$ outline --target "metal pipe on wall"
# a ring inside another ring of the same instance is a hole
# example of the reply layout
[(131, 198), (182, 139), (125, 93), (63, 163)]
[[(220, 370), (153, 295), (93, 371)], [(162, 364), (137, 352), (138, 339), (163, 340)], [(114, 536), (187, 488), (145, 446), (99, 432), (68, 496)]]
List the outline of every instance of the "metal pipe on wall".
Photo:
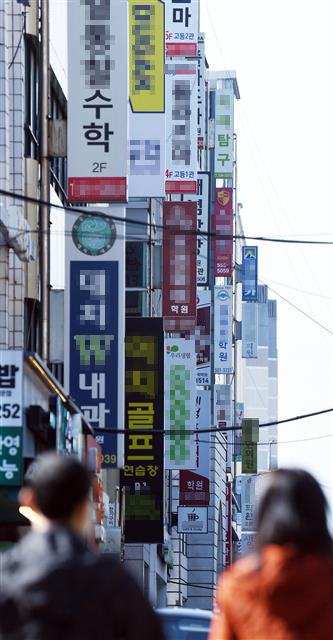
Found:
[[(49, 93), (49, 0), (41, 0), (40, 4), (41, 26), (40, 55), (39, 59), (40, 71), (40, 175), (40, 196), (42, 201), (49, 202), (50, 194), (50, 184), (48, 150)], [(39, 240), (40, 264), (40, 284), (41, 314), (40, 350), (43, 360), (47, 362), (49, 351), (49, 298), (50, 276), (50, 247), (49, 224), (49, 206), (45, 205), (40, 205)]]

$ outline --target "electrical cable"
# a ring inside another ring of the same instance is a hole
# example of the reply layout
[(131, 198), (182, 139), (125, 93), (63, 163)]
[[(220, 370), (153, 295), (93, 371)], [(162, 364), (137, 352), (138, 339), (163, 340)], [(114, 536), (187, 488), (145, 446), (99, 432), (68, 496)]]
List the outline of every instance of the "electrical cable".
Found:
[[(259, 424), (259, 428), (262, 428), (289, 423), (333, 412), (333, 408), (322, 410), (310, 413), (304, 414), (281, 420), (273, 421), (266, 423)], [(170, 430), (162, 429), (154, 429), (154, 434), (180, 435), (184, 436), (198, 434), (198, 429), (177, 430), (175, 429)], [(239, 431), (241, 426), (222, 427), (222, 429), (215, 427), (204, 429), (200, 429), (200, 433), (215, 433), (217, 432), (222, 433), (230, 431)], [(107, 428), (94, 428), (94, 431), (100, 434), (105, 433), (116, 433), (120, 434), (127, 433), (133, 433), (133, 430), (126, 428), (127, 429)], [(146, 433), (146, 429), (136, 429), (136, 433)]]
[[(22, 194), (0, 189), (0, 195), (43, 206), (47, 206), (54, 209), (65, 210), (71, 214), (93, 217), (104, 217), (111, 220), (125, 224), (131, 224), (138, 226), (150, 227), (150, 223), (145, 221), (121, 217), (98, 211), (88, 210), (83, 207), (79, 208), (75, 206), (61, 205), (35, 198)], [(333, 241), (315, 240), (304, 240), (262, 236), (252, 236), (236, 234), (227, 234), (194, 230), (181, 231), (168, 226), (155, 224), (153, 228), (161, 230), (172, 231), (178, 235), (193, 235), (203, 237), (214, 237), (226, 239), (230, 239), (251, 240), (251, 241), (308, 245), (333, 246)], [(30, 232), (25, 230), (19, 233), (17, 237)], [(32, 230), (35, 234), (38, 230)], [(117, 203), (125, 205), (127, 203)], [(101, 206), (97, 203), (96, 207)]]
[(167, 579), (167, 584), (175, 584), (179, 586), (189, 586), (194, 588), (207, 589), (205, 590), (215, 591), (215, 587), (209, 587), (211, 586), (201, 584), (193, 583), (188, 582), (183, 579), (179, 580), (171, 580)]
[[(291, 306), (313, 322), (324, 330), (331, 335), (333, 335), (333, 331), (332, 331), (318, 321), (292, 302), (279, 293), (270, 286), (269, 287), (270, 291), (271, 291), (286, 302)], [(260, 284), (266, 284), (261, 281), (262, 280), (257, 280), (262, 283)]]
[[(280, 441), (280, 440), (268, 442), (258, 442), (257, 444), (258, 446), (267, 445), (265, 446), (271, 445), (275, 445), (304, 442), (316, 440), (329, 438), (333, 437), (333, 433), (331, 434), (327, 434), (320, 436), (313, 436), (315, 437), (297, 439), (285, 441)], [(208, 444), (212, 444), (212, 440), (198, 440), (199, 443)], [(237, 443), (237, 446), (243, 446), (244, 443)], [(201, 429), (200, 430), (196, 432), (200, 435)], [(237, 428), (241, 431), (241, 425)], [(221, 431), (222, 433), (222, 428)]]

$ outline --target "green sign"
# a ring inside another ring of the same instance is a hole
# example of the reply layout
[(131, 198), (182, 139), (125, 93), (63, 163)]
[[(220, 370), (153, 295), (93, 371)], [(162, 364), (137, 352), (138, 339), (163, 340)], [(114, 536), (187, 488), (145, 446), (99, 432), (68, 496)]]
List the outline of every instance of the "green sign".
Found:
[(257, 474), (257, 443), (259, 440), (259, 419), (242, 419), (242, 474)]
[(6, 486), (10, 485), (15, 486), (20, 486), (22, 482), (22, 465), (23, 461), (22, 456), (22, 442), (23, 432), (22, 427), (0, 427), (0, 486)]
[(242, 474), (257, 474), (257, 443), (249, 442), (243, 442), (242, 447)]

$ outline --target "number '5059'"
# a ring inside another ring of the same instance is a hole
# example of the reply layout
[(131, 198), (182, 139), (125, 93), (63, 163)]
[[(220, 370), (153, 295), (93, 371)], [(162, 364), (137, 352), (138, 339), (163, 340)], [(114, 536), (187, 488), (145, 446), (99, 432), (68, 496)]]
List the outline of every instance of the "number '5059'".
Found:
[(0, 405), (0, 417), (1, 417), (5, 419), (16, 418), (16, 419), (20, 417), (20, 408), (19, 404), (2, 404), (4, 405)]

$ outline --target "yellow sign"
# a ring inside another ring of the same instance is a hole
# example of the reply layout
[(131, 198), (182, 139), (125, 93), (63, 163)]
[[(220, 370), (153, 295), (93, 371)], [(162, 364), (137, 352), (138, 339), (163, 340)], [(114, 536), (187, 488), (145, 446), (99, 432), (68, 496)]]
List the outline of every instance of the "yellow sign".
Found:
[(165, 8), (164, 2), (159, 0), (129, 0), (129, 52), (130, 96), (131, 105), (134, 113), (163, 113), (165, 108), (164, 68)]

